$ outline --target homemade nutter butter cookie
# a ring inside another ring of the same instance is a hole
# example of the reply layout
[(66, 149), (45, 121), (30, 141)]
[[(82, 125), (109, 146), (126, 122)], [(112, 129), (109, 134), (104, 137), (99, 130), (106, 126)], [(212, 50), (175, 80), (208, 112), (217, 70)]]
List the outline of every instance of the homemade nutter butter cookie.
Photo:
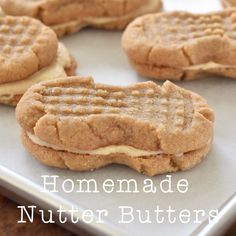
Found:
[(160, 11), (162, 7), (162, 0), (79, 0), (62, 1), (60, 0), (40, 0), (36, 1), (30, 0), (1, 0), (0, 5), (5, 13), (11, 15), (27, 15), (38, 19), (55, 30), (58, 36), (74, 33), (84, 27), (89, 26), (108, 29), (123, 29), (132, 20), (136, 17), (148, 13)]
[(154, 14), (150, 14), (136, 19), (129, 25), (124, 33), (122, 41), (123, 47), (133, 67), (141, 74), (145, 76), (157, 79), (188, 80), (198, 78), (203, 75), (210, 74), (220, 75), (229, 77), (236, 78), (236, 10), (227, 10), (217, 13), (198, 15), (182, 12), (177, 12)]
[(62, 44), (58, 42), (56, 35), (50, 28), (44, 25), (40, 21), (27, 17), (20, 17), (4, 16), (0, 18), (0, 103), (16, 105), (23, 93), (32, 85), (38, 82), (53, 79), (57, 77), (66, 77), (66, 75), (74, 75), (76, 66), (74, 59), (70, 55), (66, 48)]
[(236, 7), (236, 0), (221, 0), (223, 6), (226, 8), (232, 7)]
[(27, 150), (40, 161), (47, 165), (81, 171), (91, 170), (115, 163), (126, 165), (140, 172), (151, 176), (163, 173), (189, 169), (198, 164), (206, 155), (210, 149), (213, 137), (213, 123), (214, 117), (213, 112), (204, 99), (196, 94), (176, 86), (170, 82), (166, 82), (161, 87), (152, 82), (139, 83), (126, 87), (122, 87), (100, 84), (95, 84), (91, 78), (81, 77), (72, 77), (67, 79), (60, 79), (41, 83), (33, 86), (23, 96), (16, 109), (16, 117), (22, 129), (22, 139)]

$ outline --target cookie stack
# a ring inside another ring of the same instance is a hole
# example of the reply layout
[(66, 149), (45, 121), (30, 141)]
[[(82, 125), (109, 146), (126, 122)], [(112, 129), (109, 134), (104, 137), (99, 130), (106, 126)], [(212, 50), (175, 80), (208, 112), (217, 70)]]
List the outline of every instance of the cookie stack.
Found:
[(156, 13), (161, 10), (162, 4), (160, 0), (122, 0), (56, 1), (43, 0), (37, 1), (1, 0), (0, 4), (3, 11), (0, 22), (0, 103), (16, 105), (16, 117), (22, 129), (22, 141), (27, 150), (40, 161), (46, 165), (80, 171), (92, 170), (115, 163), (125, 165), (141, 173), (151, 176), (164, 173), (190, 169), (202, 161), (212, 147), (213, 135), (214, 112), (203, 98), (195, 93), (179, 87), (167, 81), (161, 87), (152, 82), (139, 83), (125, 87), (100, 84), (95, 83), (91, 77), (83, 76), (66, 77), (75, 74), (76, 62), (62, 43), (58, 42), (57, 36), (74, 33), (84, 27), (89, 26), (107, 29), (124, 29), (128, 23), (134, 19), (125, 30), (122, 39), (122, 45), (132, 65), (140, 74), (150, 78), (166, 80), (190, 80), (210, 73), (232, 77), (236, 77), (234, 35), (233, 28), (236, 17), (234, 10), (226, 10), (216, 14), (196, 15), (184, 12)]
[(21, 17), (5, 16), (0, 18), (0, 103), (12, 105), (16, 105), (24, 92), (32, 85), (41, 81), (49, 80), (58, 77), (64, 77), (75, 74), (76, 63), (68, 51), (63, 44), (59, 43), (55, 34), (50, 28), (44, 25), (40, 21), (27, 17)]
[(25, 94), (17, 106), (17, 119), (22, 128), (22, 137), (25, 147), (39, 160), (48, 165), (75, 170), (92, 170), (113, 163), (123, 164), (150, 176), (163, 173), (189, 169), (199, 163), (206, 155), (210, 149), (213, 137), (213, 124), (214, 116), (206, 101), (196, 94), (178, 87), (167, 81), (161, 88), (152, 82), (139, 83), (129, 87), (119, 87), (100, 84), (95, 84), (91, 78), (74, 77), (67, 79), (63, 79), (40, 83), (30, 88)]

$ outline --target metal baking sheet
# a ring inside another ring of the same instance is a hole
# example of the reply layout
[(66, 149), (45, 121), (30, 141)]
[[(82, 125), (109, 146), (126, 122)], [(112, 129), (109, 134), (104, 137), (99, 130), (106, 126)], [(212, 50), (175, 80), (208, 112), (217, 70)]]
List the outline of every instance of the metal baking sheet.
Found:
[[(236, 162), (235, 158), (236, 142), (236, 127), (235, 123), (236, 111), (235, 101), (236, 95), (236, 81), (232, 79), (212, 77), (189, 82), (177, 82), (177, 84), (200, 94), (207, 99), (209, 103), (216, 111), (215, 136), (213, 147), (206, 160), (192, 170), (171, 174), (173, 189), (173, 193), (162, 193), (159, 188), (160, 181), (166, 178), (166, 174), (150, 178), (157, 187), (157, 193), (144, 193), (141, 188), (143, 182), (147, 177), (137, 173), (126, 167), (114, 165), (92, 172), (85, 172), (81, 173), (47, 167), (34, 160), (21, 145), (20, 138), (20, 130), (15, 120), (14, 108), (0, 105), (0, 185), (6, 189), (17, 194), (42, 208), (56, 210), (60, 205), (65, 209), (70, 209), (72, 204), (79, 209), (78, 216), (82, 214), (84, 210), (89, 209), (95, 211), (95, 220), (89, 224), (81, 221), (72, 228), (75, 232), (79, 232), (81, 228), (93, 234), (100, 235), (174, 235), (189, 235), (195, 232), (199, 232), (199, 227), (204, 229), (204, 224), (197, 224), (193, 222), (193, 216), (190, 223), (184, 224), (178, 221), (174, 224), (168, 223), (168, 219), (162, 224), (155, 222), (153, 211), (158, 204), (160, 209), (166, 210), (170, 204), (176, 212), (187, 208), (191, 213), (195, 210), (202, 209), (207, 213), (211, 210), (221, 208), (236, 191)], [(130, 66), (120, 46), (121, 33), (90, 29), (86, 29), (75, 35), (63, 38), (64, 42), (79, 62), (78, 74), (85, 75), (92, 75), (97, 82), (119, 85), (127, 85), (135, 82), (146, 81), (146, 79), (136, 74)], [(165, 0), (165, 6), (167, 10), (181, 9), (196, 12), (218, 11), (221, 7), (217, 0), (202, 1), (192, 0)], [(65, 179), (95, 179), (98, 185), (99, 193), (66, 193), (61, 190), (62, 184)], [(140, 224), (136, 214), (133, 223), (123, 224), (118, 223), (121, 217), (119, 206), (132, 206), (134, 210), (150, 210), (152, 223)], [(117, 193), (118, 188), (117, 179), (133, 179), (137, 182), (140, 193)], [(55, 175), (59, 176), (57, 180), (58, 193), (41, 193), (43, 186), (42, 175)], [(115, 182), (115, 191), (109, 194), (102, 191), (102, 184), (107, 178)], [(190, 187), (186, 193), (179, 193), (176, 188), (176, 184), (181, 179), (187, 179)], [(96, 209), (108, 209), (109, 215), (103, 218), (105, 223), (101, 224), (96, 222)], [(235, 214), (235, 209), (231, 204), (224, 217), (232, 218)], [(226, 220), (219, 220), (213, 227), (218, 227), (222, 230), (228, 225)], [(63, 226), (73, 227), (69, 223)], [(203, 217), (202, 221), (208, 217)]]

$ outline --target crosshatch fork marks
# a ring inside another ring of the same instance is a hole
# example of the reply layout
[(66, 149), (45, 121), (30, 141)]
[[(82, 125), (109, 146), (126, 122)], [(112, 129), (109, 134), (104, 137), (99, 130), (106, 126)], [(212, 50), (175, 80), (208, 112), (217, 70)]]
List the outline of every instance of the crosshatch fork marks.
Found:
[(77, 116), (81, 117), (96, 114), (114, 114), (135, 116), (135, 118), (149, 121), (156, 125), (162, 124), (169, 130), (183, 130), (191, 125), (194, 108), (192, 100), (179, 92), (168, 93), (162, 88), (151, 82), (145, 83), (136, 87), (120, 87), (90, 84), (83, 82), (77, 84), (57, 85), (49, 84), (49, 86), (44, 85), (44, 89), (39, 92), (40, 94), (37, 98), (43, 105), (46, 113), (63, 116)]

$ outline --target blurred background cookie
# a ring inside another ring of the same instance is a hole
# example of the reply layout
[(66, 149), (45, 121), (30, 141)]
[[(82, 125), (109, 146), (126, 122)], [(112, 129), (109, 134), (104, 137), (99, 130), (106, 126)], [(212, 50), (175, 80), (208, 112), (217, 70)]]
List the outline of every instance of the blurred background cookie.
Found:
[(222, 4), (225, 8), (232, 7), (236, 7), (236, 0), (221, 0)]
[(193, 14), (185, 12), (177, 12), (150, 14), (135, 19), (127, 28), (123, 35), (122, 44), (131, 64), (140, 74), (154, 79), (187, 80), (194, 79), (211, 74), (220, 75), (228, 77), (236, 78), (236, 30), (235, 26), (236, 22), (236, 10), (232, 9), (216, 13), (202, 14)]
[(124, 29), (127, 24), (136, 17), (142, 14), (160, 11), (162, 7), (162, 3), (161, 0), (80, 0), (82, 1), (74, 0), (69, 1), (63, 0), (64, 1), (58, 0), (53, 1), (45, 0), (34, 1), (32, 0), (1, 0), (0, 5), (5, 13), (11, 15), (27, 15), (38, 19), (55, 30), (56, 33), (60, 36), (73, 33), (84, 27), (89, 26), (108, 29)]

